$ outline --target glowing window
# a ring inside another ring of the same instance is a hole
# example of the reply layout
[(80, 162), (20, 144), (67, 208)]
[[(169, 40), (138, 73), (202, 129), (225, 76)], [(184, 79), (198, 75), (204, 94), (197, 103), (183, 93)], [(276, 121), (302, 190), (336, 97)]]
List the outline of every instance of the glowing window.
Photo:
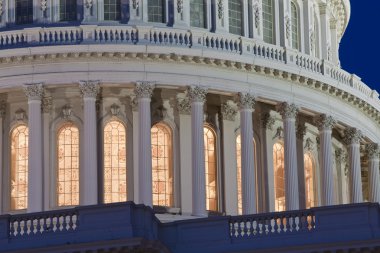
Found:
[(57, 139), (57, 159), (58, 167), (57, 171), (58, 173), (57, 188), (58, 202), (58, 206), (70, 206), (79, 204), (79, 131), (77, 127), (72, 123), (66, 123), (58, 130)]
[(293, 2), (291, 2), (291, 15), (292, 39), (292, 48), (298, 50), (299, 48), (299, 20), (297, 7), (295, 3)]
[(103, 142), (104, 148), (104, 203), (122, 202), (127, 200), (127, 170), (126, 147), (126, 130), (123, 124), (120, 121), (114, 120), (107, 123), (104, 128), (104, 138)]
[(148, 21), (150, 22), (165, 23), (164, 14), (164, 8), (165, 10), (163, 3), (164, 0), (148, 0)]
[(77, 10), (77, 1), (75, 0), (60, 0), (60, 6), (59, 10), (60, 20), (63, 21), (69, 21), (76, 20)]
[(310, 208), (315, 206), (315, 193), (314, 172), (313, 158), (310, 153), (306, 153), (305, 155), (304, 153), (304, 164), (305, 182), (306, 204), (306, 208)]
[(243, 11), (242, 4), (241, 0), (230, 0), (228, 1), (229, 15), (229, 32), (233, 34), (239, 35), (243, 35), (243, 34), (242, 23), (243, 25), (242, 19)]
[(263, 26), (263, 36), (264, 42), (274, 44), (274, 14), (273, 0), (263, 0), (262, 3)]
[(154, 125), (151, 129), (152, 160), (152, 181), (153, 201), (153, 205), (166, 206), (173, 206), (173, 181), (172, 158), (172, 140), (171, 129), (166, 125), (162, 123), (159, 123)]
[(28, 187), (28, 127), (24, 125), (20, 125), (12, 130), (11, 135), (11, 210), (27, 209)]
[(206, 24), (205, 19), (206, 19), (205, 14), (206, 13), (205, 10), (206, 6), (204, 2), (204, 0), (191, 0), (190, 3), (190, 25), (194, 27), (206, 28)]
[(217, 211), (218, 209), (217, 184), (216, 163), (216, 138), (215, 134), (211, 128), (204, 126), (204, 134), (205, 156), (205, 162), (206, 184), (206, 210)]
[(278, 211), (285, 211), (286, 209), (285, 188), (284, 167), (284, 148), (282, 144), (280, 143), (275, 143), (273, 147), (273, 167), (274, 171), (275, 199), (275, 210)]

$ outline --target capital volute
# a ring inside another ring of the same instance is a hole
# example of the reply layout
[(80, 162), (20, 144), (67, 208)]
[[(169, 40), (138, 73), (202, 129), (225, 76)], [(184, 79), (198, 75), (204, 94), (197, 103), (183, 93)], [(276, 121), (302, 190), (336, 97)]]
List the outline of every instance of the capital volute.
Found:
[(368, 155), (368, 158), (372, 160), (375, 159), (379, 159), (379, 153), (380, 149), (379, 148), (379, 144), (375, 143), (368, 143), (370, 144), (366, 144), (365, 148)]
[(207, 88), (200, 86), (188, 86), (187, 90), (187, 94), (191, 103), (196, 102), (200, 102), (204, 103), (206, 100), (206, 96), (208, 91)]
[(358, 144), (359, 144), (360, 141), (362, 137), (362, 133), (361, 131), (357, 129), (352, 127), (349, 127), (344, 130), (344, 140), (347, 145)]
[(44, 90), (43, 83), (33, 83), (31, 84), (25, 84), (23, 87), (24, 92), (25, 94), (28, 98), (28, 100), (37, 100), (41, 101), (42, 98), (44, 94)]
[(290, 104), (286, 102), (279, 103), (276, 107), (278, 111), (281, 115), (283, 119), (291, 119), (289, 118), (295, 119), (298, 113), (298, 108), (294, 103)]
[(235, 117), (237, 113), (237, 108), (236, 104), (232, 101), (231, 102), (230, 100), (223, 104), (222, 103), (221, 110), (222, 116), (224, 120), (233, 121), (235, 120)]
[(249, 109), (253, 110), (254, 106), (256, 102), (255, 98), (252, 94), (248, 93), (244, 93), (240, 92), (238, 94), (238, 99), (237, 99), (240, 110)]
[(100, 90), (100, 81), (96, 80), (92, 80), (88, 81), (80, 81), (79, 83), (79, 87), (82, 94), (84, 98), (92, 98), (96, 99), (97, 96)]
[(327, 130), (331, 130), (336, 123), (336, 120), (331, 116), (324, 114), (320, 114), (314, 118), (314, 121), (320, 131)]
[(154, 88), (155, 88), (155, 82), (147, 81), (137, 81), (136, 84), (134, 91), (134, 95), (135, 94), (137, 99), (145, 98), (149, 98), (150, 99), (152, 97)]

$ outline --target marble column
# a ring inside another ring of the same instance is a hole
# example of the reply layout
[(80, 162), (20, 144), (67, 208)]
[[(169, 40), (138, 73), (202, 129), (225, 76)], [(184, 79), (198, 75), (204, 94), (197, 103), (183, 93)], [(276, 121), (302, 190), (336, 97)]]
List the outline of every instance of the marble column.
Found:
[(187, 92), (191, 105), (191, 118), (192, 148), (192, 181), (193, 189), (192, 204), (193, 202), (192, 210), (193, 208), (192, 215), (197, 216), (207, 216), (206, 207), (206, 191), (205, 168), (204, 145), (204, 124), (203, 120), (204, 114), (204, 109), (203, 107), (206, 99), (207, 89), (199, 86), (189, 86)]
[(134, 91), (137, 100), (138, 106), (138, 112), (139, 116), (138, 125), (139, 130), (138, 135), (139, 147), (138, 151), (139, 179), (139, 202), (144, 205), (152, 207), (153, 206), (152, 193), (152, 164), (151, 141), (151, 109), (150, 105), (154, 87), (154, 82), (141, 81), (143, 82), (137, 82)]
[(296, 135), (297, 139), (296, 143), (297, 155), (298, 176), (299, 180), (298, 182), (299, 196), (299, 208), (301, 209), (305, 209), (306, 207), (306, 198), (305, 183), (304, 158), (305, 150), (306, 148), (306, 153), (312, 149), (312, 145), (309, 139), (305, 146), (304, 145), (304, 137), (306, 133), (307, 128), (305, 124), (305, 122), (299, 122), (297, 125)]
[(49, 129), (50, 123), (50, 115), (52, 108), (52, 101), (51, 97), (44, 97), (42, 100), (43, 123), (43, 147), (44, 151), (43, 155), (44, 181), (44, 210), (49, 210), (50, 206), (50, 205), (49, 201), (51, 196), (50, 185), (51, 172), (49, 164), (50, 162), (50, 148), (49, 141), (50, 127)]
[[(4, 151), (3, 132), (3, 122), (6, 112), (6, 102), (4, 101), (0, 101), (0, 165), (2, 169), (3, 167), (3, 155)], [(3, 176), (4, 176), (2, 171), (0, 169), (0, 196), (3, 196), (3, 180), (4, 180)], [(0, 198), (0, 215), (4, 212), (3, 207), (4, 203), (3, 198)]]
[(293, 104), (289, 104), (285, 102), (278, 105), (277, 108), (281, 115), (283, 119), (284, 129), (284, 149), (285, 157), (284, 155), (285, 171), (285, 186), (286, 210), (299, 210), (299, 200), (298, 196), (299, 192), (298, 187), (297, 161), (296, 142), (296, 131), (295, 126), (296, 116), (298, 112), (298, 108)]
[(344, 137), (347, 147), (348, 145), (349, 167), (350, 188), (351, 198), (351, 203), (359, 203), (363, 202), (362, 185), (361, 173), (360, 154), (360, 140), (362, 137), (361, 131), (355, 128), (350, 127), (345, 129), (344, 133)]
[(43, 201), (43, 177), (44, 179), (43, 170), (42, 157), (43, 157), (42, 128), (41, 100), (43, 96), (44, 90), (42, 83), (35, 84), (28, 84), (24, 86), (24, 91), (28, 99), (28, 119), (29, 135), (28, 144), (29, 148), (28, 163), (28, 203), (27, 212), (38, 212), (43, 211), (44, 202)]
[(380, 203), (380, 186), (379, 165), (379, 145), (376, 143), (371, 143), (366, 145), (366, 149), (368, 157), (368, 163), (369, 195), (369, 201), (371, 202), (375, 202)]
[(81, 175), (83, 176), (81, 182), (82, 195), (81, 202), (84, 205), (93, 205), (98, 203), (98, 181), (97, 158), (97, 129), (96, 106), (96, 101), (100, 88), (98, 81), (80, 81), (79, 87), (83, 96), (83, 100), (84, 104), (83, 109), (83, 116), (84, 120), (83, 127), (83, 169)]
[(320, 147), (321, 163), (320, 167), (321, 173), (321, 206), (335, 205), (334, 181), (334, 177), (332, 155), (332, 128), (336, 123), (333, 117), (323, 114), (322, 114), (315, 118), (315, 123), (317, 124), (319, 131)]
[(251, 94), (247, 93), (239, 93), (238, 104), (239, 102), (240, 118), (241, 142), (241, 170), (242, 202), (242, 214), (252, 214), (256, 213), (256, 178), (254, 166), (254, 158), (253, 135), (253, 129), (252, 118), (253, 108), (255, 104), (255, 98)]

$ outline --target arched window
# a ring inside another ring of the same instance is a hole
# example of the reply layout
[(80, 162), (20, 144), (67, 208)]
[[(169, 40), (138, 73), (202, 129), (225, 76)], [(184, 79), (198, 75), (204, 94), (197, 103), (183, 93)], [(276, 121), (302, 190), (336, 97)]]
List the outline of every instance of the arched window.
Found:
[(264, 42), (274, 44), (274, 13), (273, 0), (263, 0), (262, 3), (263, 26), (263, 36)]
[(240, 0), (230, 0), (228, 1), (229, 13), (229, 32), (233, 34), (239, 35), (243, 35), (243, 26), (242, 28), (243, 22), (242, 23), (243, 17), (243, 10), (242, 1)]
[(57, 183), (58, 206), (66, 206), (79, 205), (79, 130), (73, 123), (69, 122), (63, 125), (58, 131), (57, 136), (57, 170), (58, 174)]
[(273, 147), (273, 161), (274, 177), (275, 205), (275, 210), (278, 211), (285, 211), (286, 209), (285, 188), (284, 167), (284, 148), (282, 144), (280, 143), (275, 143)]
[(104, 0), (104, 20), (114, 20), (116, 21), (121, 19), (121, 0)]
[(11, 199), (11, 210), (18, 210), (27, 208), (28, 189), (28, 127), (25, 125), (20, 125), (12, 130), (11, 135)]
[(314, 164), (312, 155), (309, 152), (304, 154), (304, 168), (305, 180), (306, 208), (310, 208), (315, 206), (316, 205), (316, 201), (315, 194), (316, 193), (315, 189), (314, 168)]
[(116, 120), (112, 120), (105, 125), (104, 130), (103, 141), (104, 149), (104, 203), (122, 202), (127, 200), (127, 170), (126, 147), (126, 130), (124, 126), (120, 121)]
[(154, 22), (161, 23), (165, 23), (165, 10), (164, 1), (166, 0), (148, 0), (148, 22)]
[(204, 0), (191, 0), (190, 3), (190, 25), (194, 27), (206, 28), (206, 12), (205, 10), (206, 6), (204, 2)]
[(153, 201), (153, 205), (163, 206), (167, 206), (169, 207), (173, 206), (173, 180), (172, 157), (172, 133), (170, 128), (166, 124), (162, 123), (156, 123), (151, 129), (152, 160), (152, 181)]
[(217, 152), (216, 147), (216, 136), (213, 130), (210, 127), (206, 126), (204, 128), (204, 135), (205, 157), (205, 162), (206, 184), (206, 209), (212, 211), (217, 211), (218, 209), (217, 183), (217, 174), (216, 157), (217, 159), (216, 152)]
[(33, 23), (33, 0), (16, 0), (15, 3), (15, 10), (16, 16), (15, 18), (16, 24), (26, 24)]
[(77, 1), (75, 0), (60, 0), (60, 6), (59, 10), (60, 20), (63, 21), (71, 21), (76, 20), (77, 5)]
[[(242, 214), (242, 187), (241, 168), (242, 168), (241, 163), (241, 135), (239, 134), (236, 138), (237, 166), (237, 177), (238, 197), (238, 214)], [(254, 154), (253, 153), (254, 158), (254, 162), (255, 170), (255, 172), (257, 167), (256, 164), (256, 144), (255, 140), (253, 140)]]
[(298, 10), (296, 5), (292, 0), (291, 5), (291, 23), (292, 41), (292, 48), (295, 49), (299, 50), (300, 49), (299, 46), (300, 45), (299, 40), (300, 36), (299, 35), (300, 28), (299, 30), (299, 17)]

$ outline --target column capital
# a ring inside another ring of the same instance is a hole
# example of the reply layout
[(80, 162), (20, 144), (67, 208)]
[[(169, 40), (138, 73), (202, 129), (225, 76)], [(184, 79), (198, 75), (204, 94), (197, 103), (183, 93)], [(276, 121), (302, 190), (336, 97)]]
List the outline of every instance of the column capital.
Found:
[(223, 119), (224, 120), (235, 121), (235, 117), (237, 113), (237, 107), (235, 103), (232, 101), (230, 100), (223, 104), (222, 103), (221, 111)]
[(368, 143), (370, 144), (366, 144), (365, 148), (368, 155), (368, 158), (372, 160), (375, 159), (379, 159), (379, 153), (380, 149), (379, 148), (379, 144), (375, 143)]
[(52, 109), (52, 98), (50, 97), (43, 97), (42, 100), (42, 109), (43, 113), (50, 113)]
[(358, 144), (359, 144), (360, 140), (362, 137), (362, 133), (361, 131), (357, 129), (352, 127), (349, 127), (344, 130), (344, 140), (347, 145)]
[(205, 102), (208, 89), (204, 87), (200, 86), (188, 86), (187, 90), (187, 94), (191, 103), (196, 102), (200, 102), (204, 103)]
[(96, 80), (91, 80), (89, 81), (80, 81), (79, 83), (79, 87), (84, 98), (96, 98), (100, 90), (100, 81)]
[(153, 94), (153, 91), (155, 87), (155, 82), (147, 81), (137, 81), (136, 84), (134, 91), (134, 95), (135, 94), (137, 99), (144, 98), (151, 98)]
[(25, 94), (28, 98), (28, 100), (41, 100), (44, 94), (44, 90), (43, 83), (32, 83), (30, 84), (25, 84), (23, 87), (24, 92)]
[(298, 108), (294, 103), (290, 104), (286, 102), (282, 102), (276, 106), (276, 108), (281, 115), (283, 119), (295, 118), (293, 119), (295, 119), (298, 113)]
[(320, 131), (324, 131), (331, 130), (336, 123), (336, 121), (332, 116), (324, 114), (320, 114), (314, 118), (314, 121), (317, 126), (319, 130)]
[(261, 122), (262, 128), (266, 129), (273, 130), (273, 126), (275, 123), (275, 118), (268, 112), (267, 112), (261, 115)]
[(252, 109), (253, 111), (253, 108), (256, 102), (254, 95), (253, 95), (249, 93), (245, 93), (239, 92), (238, 95), (237, 102), (238, 100), (238, 105), (240, 110), (247, 109)]
[(305, 136), (307, 128), (305, 124), (303, 123), (298, 123), (297, 126), (296, 135), (297, 139), (303, 140), (304, 136)]
[(191, 105), (188, 97), (186, 97), (186, 95), (182, 93), (183, 94), (178, 94), (176, 99), (178, 112), (181, 114), (183, 114), (190, 115), (191, 111)]

